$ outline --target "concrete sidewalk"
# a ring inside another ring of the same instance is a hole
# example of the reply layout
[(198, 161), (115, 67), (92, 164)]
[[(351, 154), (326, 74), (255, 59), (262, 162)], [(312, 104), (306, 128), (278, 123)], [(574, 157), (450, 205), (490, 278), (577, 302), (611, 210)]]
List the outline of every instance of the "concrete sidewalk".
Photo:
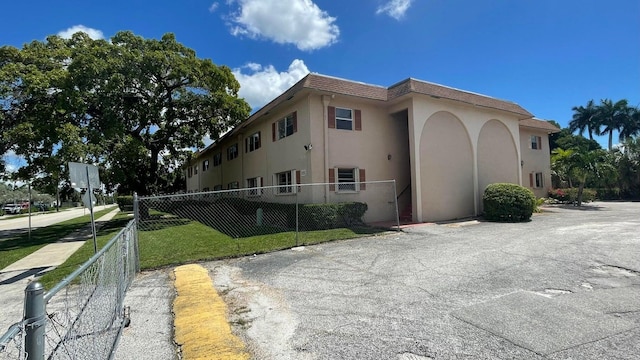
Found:
[[(59, 240), (55, 243), (49, 244), (22, 259), (11, 264), (0, 271), (0, 301), (3, 305), (0, 311), (0, 332), (21, 319), (23, 308), (24, 290), (29, 282), (62, 264), (91, 237), (91, 226), (87, 225), (75, 232)], [(101, 224), (110, 220), (120, 211), (116, 206), (114, 210), (96, 220), (96, 231), (100, 228)]]

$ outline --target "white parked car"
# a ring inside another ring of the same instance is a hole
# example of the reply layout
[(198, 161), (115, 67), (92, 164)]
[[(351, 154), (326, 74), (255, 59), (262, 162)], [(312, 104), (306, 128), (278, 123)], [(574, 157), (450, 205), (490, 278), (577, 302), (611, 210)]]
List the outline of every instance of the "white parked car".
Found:
[(3, 209), (4, 213), (7, 214), (18, 214), (21, 212), (22, 206), (17, 204), (6, 204)]

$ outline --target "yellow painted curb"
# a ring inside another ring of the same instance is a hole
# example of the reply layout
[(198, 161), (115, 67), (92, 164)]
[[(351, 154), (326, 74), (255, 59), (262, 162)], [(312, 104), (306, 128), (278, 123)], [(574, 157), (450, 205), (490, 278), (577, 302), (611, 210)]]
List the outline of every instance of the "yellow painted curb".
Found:
[(175, 275), (175, 286), (177, 295), (173, 303), (175, 339), (176, 343), (181, 346), (182, 358), (187, 360), (198, 359), (224, 359), (233, 360), (240, 359), (245, 360), (250, 358), (242, 341), (231, 332), (231, 328), (226, 317), (227, 309), (226, 305), (213, 286), (207, 270), (199, 265), (194, 264), (176, 267), (174, 271)]

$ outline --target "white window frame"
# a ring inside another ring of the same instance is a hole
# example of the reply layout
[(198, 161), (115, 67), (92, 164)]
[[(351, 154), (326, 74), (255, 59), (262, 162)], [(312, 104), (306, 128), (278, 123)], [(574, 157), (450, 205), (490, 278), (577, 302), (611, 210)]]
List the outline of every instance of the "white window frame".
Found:
[[(238, 151), (238, 144), (236, 143), (227, 148), (227, 157), (228, 161), (230, 161), (237, 158), (239, 156)], [(232, 157), (232, 154), (236, 155)], [(234, 149), (233, 151), (231, 150)]]
[[(276, 140), (279, 140), (285, 138), (294, 134), (293, 117), (293, 113), (292, 113), (277, 121), (276, 126), (276, 131), (277, 133)], [(292, 133), (288, 134), (288, 130), (290, 128), (291, 132)], [(282, 125), (282, 132), (281, 129), (281, 123)]]
[(534, 183), (533, 181), (534, 188), (543, 188), (544, 186), (544, 174), (541, 172), (535, 172), (534, 175)]
[(253, 197), (259, 196), (262, 195), (262, 190), (254, 189), (255, 188), (261, 188), (262, 186), (262, 178), (260, 177), (253, 177), (255, 178), (250, 178), (246, 179), (246, 188), (251, 189), (249, 190), (248, 191), (248, 196)]
[[(356, 112), (352, 109), (348, 108), (335, 107), (335, 120), (336, 124), (335, 125), (336, 129), (353, 131), (354, 129), (354, 112)], [(350, 112), (350, 117), (339, 116), (338, 114), (339, 110), (345, 110)], [(349, 128), (342, 128), (337, 125), (341, 122), (349, 122), (350, 126)]]
[[(273, 183), (276, 187), (276, 195), (292, 195), (297, 193), (296, 170), (291, 170), (273, 174)], [(280, 175), (284, 175), (288, 176), (290, 183), (286, 184), (280, 184)], [(285, 191), (281, 190), (285, 189)]]
[[(533, 150), (541, 150), (541, 145), (542, 137), (534, 135), (531, 135), (530, 138), (530, 148)], [(537, 141), (540, 140), (540, 142)]]
[(259, 131), (247, 137), (246, 142), (247, 140), (247, 152), (252, 152), (261, 148), (261, 141), (260, 137), (261, 137), (260, 131)]
[[(336, 193), (356, 193), (360, 191), (359, 176), (359, 172), (360, 174), (359, 168), (343, 167), (336, 167), (334, 171), (335, 176), (336, 188)], [(353, 184), (343, 184), (343, 186), (340, 185), (340, 170), (344, 171), (349, 169), (353, 175), (353, 181), (344, 181), (347, 183), (355, 183)], [(349, 188), (344, 188), (348, 186)], [(354, 188), (350, 188), (352, 186)]]
[(207, 171), (209, 168), (209, 161), (207, 158), (205, 161), (204, 159), (202, 163), (203, 171), (203, 172)]

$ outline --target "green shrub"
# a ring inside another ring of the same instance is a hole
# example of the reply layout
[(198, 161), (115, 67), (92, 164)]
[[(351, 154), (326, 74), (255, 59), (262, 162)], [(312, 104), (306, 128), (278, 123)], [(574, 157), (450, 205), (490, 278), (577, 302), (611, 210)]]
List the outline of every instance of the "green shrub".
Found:
[(118, 196), (116, 197), (116, 201), (121, 211), (132, 211), (133, 209), (133, 196), (127, 195), (125, 196)]
[(529, 220), (535, 208), (536, 203), (536, 199), (533, 193), (530, 189), (515, 184), (505, 183), (496, 183), (488, 185), (484, 192), (483, 199), (485, 218), (491, 221), (495, 221), (516, 222)]
[(598, 189), (594, 189), (596, 193), (595, 195), (596, 199), (603, 200), (618, 200), (622, 198), (620, 189), (618, 188), (596, 188)]
[(359, 225), (363, 224), (362, 216), (363, 217), (368, 208), (367, 203), (355, 202), (347, 203), (323, 204), (311, 204), (303, 205), (300, 209), (300, 228), (305, 231), (312, 230), (320, 230)]

